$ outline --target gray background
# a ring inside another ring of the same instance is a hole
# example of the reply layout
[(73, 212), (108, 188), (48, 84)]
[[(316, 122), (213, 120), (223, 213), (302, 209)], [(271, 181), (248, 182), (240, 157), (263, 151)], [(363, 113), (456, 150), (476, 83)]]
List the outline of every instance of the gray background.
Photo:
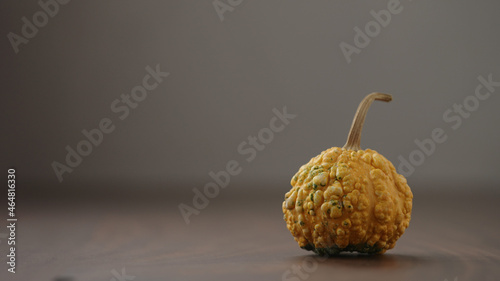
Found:
[[(390, 23), (348, 65), (338, 45), (343, 41), (353, 45), (354, 27), (363, 28), (372, 18), (369, 11), (386, 9), (388, 1), (244, 1), (220, 21), (211, 1), (73, 1), (61, 6), (58, 14), (15, 54), (6, 36), (10, 31), (20, 35), (23, 15), (31, 19), (40, 8), (36, 1), (2, 1), (0, 5), (0, 49), (2, 97), (1, 108), (1, 161), (3, 168), (17, 167), (19, 179), (29, 183), (23, 189), (39, 190), (41, 182), (60, 189), (83, 182), (138, 183), (142, 188), (153, 185), (162, 188), (191, 188), (210, 181), (208, 172), (222, 170), (230, 159), (242, 163), (243, 172), (232, 180), (232, 184), (246, 182), (243, 188), (254, 188), (264, 183), (277, 182), (286, 190), (289, 180), (299, 167), (324, 149), (344, 144), (357, 104), (367, 94), (375, 90), (394, 95), (393, 103), (373, 103), (364, 128), (361, 147), (375, 149), (397, 165), (399, 154), (406, 158), (416, 147), (413, 140), (428, 138), (435, 127), (442, 127), (449, 137), (409, 178), (409, 183), (420, 181), (470, 182), (477, 189), (484, 183), (499, 183), (498, 168), (500, 134), (498, 130), (499, 89), (455, 131), (441, 118), (445, 111), (474, 93), (478, 76), (493, 73), (493, 80), (500, 81), (499, 2), (492, 1), (402, 1), (403, 12), (392, 16)], [(63, 183), (59, 183), (51, 167), (52, 161), (64, 162), (66, 144), (74, 147), (83, 137), (81, 130), (95, 128), (103, 117), (111, 118), (117, 128), (70, 174), (65, 174)], [(110, 109), (111, 102), (141, 83), (147, 65), (157, 65), (172, 74), (121, 122)], [(274, 107), (283, 108), (298, 115), (250, 164), (237, 151), (238, 144), (268, 125)]]

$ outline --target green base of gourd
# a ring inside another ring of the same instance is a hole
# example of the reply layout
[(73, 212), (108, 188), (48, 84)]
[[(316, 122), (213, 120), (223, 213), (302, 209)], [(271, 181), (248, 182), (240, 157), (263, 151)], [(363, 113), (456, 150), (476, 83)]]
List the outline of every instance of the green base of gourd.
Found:
[(308, 244), (301, 248), (305, 250), (312, 251), (321, 256), (334, 256), (338, 255), (342, 252), (355, 252), (367, 254), (379, 254), (383, 253), (383, 249), (368, 245), (368, 244), (349, 245), (344, 248), (340, 248), (336, 246), (324, 248), (315, 248), (313, 244)]

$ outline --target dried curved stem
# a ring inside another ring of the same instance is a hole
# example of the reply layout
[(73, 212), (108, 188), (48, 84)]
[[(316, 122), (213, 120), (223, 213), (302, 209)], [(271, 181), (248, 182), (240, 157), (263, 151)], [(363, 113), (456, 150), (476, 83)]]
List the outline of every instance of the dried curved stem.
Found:
[(387, 94), (379, 93), (371, 93), (364, 98), (361, 102), (358, 107), (352, 123), (350, 131), (348, 136), (347, 141), (343, 148), (349, 150), (360, 150), (361, 133), (367, 112), (370, 106), (374, 100), (378, 100), (388, 102), (392, 101), (392, 96)]

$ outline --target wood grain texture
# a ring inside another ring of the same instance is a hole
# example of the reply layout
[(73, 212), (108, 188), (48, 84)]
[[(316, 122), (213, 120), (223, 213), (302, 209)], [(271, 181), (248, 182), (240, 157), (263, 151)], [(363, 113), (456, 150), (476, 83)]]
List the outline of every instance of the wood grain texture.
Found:
[[(177, 208), (178, 203), (185, 202), (187, 197), (177, 197), (167, 192), (143, 194), (132, 192), (100, 199), (73, 197), (62, 200), (39, 199), (25, 202), (19, 207), (18, 250), (18, 274), (7, 274), (5, 266), (0, 273), (0, 280), (113, 280), (115, 273), (124, 270), (131, 280), (367, 280), (483, 280), (500, 280), (500, 256), (499, 193), (495, 190), (477, 192), (466, 187), (459, 189), (429, 189), (425, 192), (415, 191), (413, 216), (408, 230), (398, 242), (395, 248), (380, 256), (349, 254), (323, 259), (299, 248), (286, 228), (281, 210), (282, 192), (262, 190), (257, 194), (234, 195), (236, 188), (215, 199), (186, 225)], [(2, 254), (6, 252), (6, 243), (1, 243)], [(5, 264), (5, 254), (0, 259)]]

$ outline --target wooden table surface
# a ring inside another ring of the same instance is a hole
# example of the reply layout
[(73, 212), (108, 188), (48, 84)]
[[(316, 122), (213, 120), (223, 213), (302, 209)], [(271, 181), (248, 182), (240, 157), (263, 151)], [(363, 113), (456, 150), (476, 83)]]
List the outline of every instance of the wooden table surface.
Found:
[(226, 189), (186, 225), (178, 209), (179, 202), (187, 203), (193, 198), (189, 188), (182, 192), (172, 192), (168, 189), (151, 191), (139, 187), (125, 191), (118, 188), (105, 192), (94, 189), (90, 192), (61, 191), (58, 196), (48, 196), (42, 191), (18, 200), (17, 259), (17, 274), (11, 274), (6, 271), (6, 242), (0, 243), (2, 267), (0, 280), (55, 280), (60, 281), (99, 280), (135, 280), (139, 281), (164, 280), (401, 280), (500, 280), (499, 202), (500, 194), (494, 185), (483, 188), (472, 186), (441, 187), (414, 187), (414, 207), (410, 226), (394, 248), (383, 255), (375, 256), (348, 254), (325, 259), (299, 248), (286, 228), (280, 207), (285, 189), (273, 186), (250, 189), (232, 185)]

